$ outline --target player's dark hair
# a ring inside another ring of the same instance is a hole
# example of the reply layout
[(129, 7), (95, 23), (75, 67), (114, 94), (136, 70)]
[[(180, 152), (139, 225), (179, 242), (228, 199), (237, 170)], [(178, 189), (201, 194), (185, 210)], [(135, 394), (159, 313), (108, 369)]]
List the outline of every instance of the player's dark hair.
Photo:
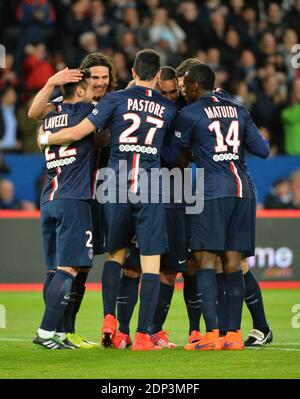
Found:
[(199, 64), (191, 66), (185, 74), (187, 77), (195, 81), (205, 90), (211, 90), (211, 92), (214, 88), (215, 80), (215, 74), (211, 68), (206, 64)]
[(83, 88), (84, 89), (86, 89), (88, 85), (88, 83), (86, 79), (90, 78), (90, 72), (88, 69), (84, 69), (79, 71), (82, 73), (82, 80), (81, 80), (77, 82), (68, 83), (62, 86), (61, 89), (63, 96), (66, 99), (72, 98), (74, 94), (77, 87), (79, 86)]
[(176, 69), (176, 71), (177, 77), (181, 77), (184, 76), (185, 73), (191, 66), (201, 64), (201, 60), (200, 62), (197, 58), (188, 58), (180, 63), (180, 64)]
[(154, 79), (160, 68), (160, 58), (157, 52), (150, 49), (139, 51), (136, 55), (133, 67), (134, 70), (140, 79), (144, 81), (149, 81)]
[(79, 68), (82, 69), (86, 69), (97, 66), (103, 66), (108, 68), (109, 70), (109, 84), (107, 88), (107, 92), (110, 92), (114, 90), (117, 86), (117, 81), (116, 72), (111, 59), (110, 57), (103, 54), (99, 52), (95, 53), (93, 53), (86, 55), (84, 59), (82, 61)]
[(160, 76), (160, 80), (165, 81), (171, 80), (175, 79), (177, 82), (177, 78), (176, 71), (173, 67), (167, 66), (163, 66), (165, 67), (161, 67), (160, 72), (161, 70)]

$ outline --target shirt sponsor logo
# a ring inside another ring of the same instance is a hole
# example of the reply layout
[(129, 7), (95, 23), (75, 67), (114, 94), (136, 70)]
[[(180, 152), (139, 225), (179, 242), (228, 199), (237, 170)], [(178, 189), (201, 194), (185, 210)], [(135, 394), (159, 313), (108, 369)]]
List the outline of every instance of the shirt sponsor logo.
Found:
[(239, 155), (235, 154), (227, 153), (223, 154), (215, 154), (213, 157), (213, 159), (215, 162), (226, 161), (238, 160), (239, 159)]
[(149, 154), (156, 155), (158, 151), (157, 148), (153, 147), (149, 147), (137, 145), (121, 145), (120, 144), (119, 149), (121, 152), (131, 152), (144, 153)]
[(70, 158), (66, 158), (57, 160), (50, 161), (46, 163), (46, 165), (47, 169), (51, 169), (63, 166), (72, 164), (75, 160), (76, 162), (76, 157), (68, 157)]

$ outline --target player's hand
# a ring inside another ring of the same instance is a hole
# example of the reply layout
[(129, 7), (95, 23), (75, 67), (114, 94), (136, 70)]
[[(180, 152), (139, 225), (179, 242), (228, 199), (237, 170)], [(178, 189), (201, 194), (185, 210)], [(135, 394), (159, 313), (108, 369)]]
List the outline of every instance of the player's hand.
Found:
[(48, 135), (52, 133), (49, 131), (47, 131), (45, 132), (42, 124), (39, 129), (39, 132), (37, 140), (37, 144), (41, 152), (44, 152), (46, 145), (42, 144), (41, 143), (41, 138), (46, 136), (50, 136)]
[(63, 85), (67, 83), (72, 83), (80, 81), (82, 78), (82, 73), (77, 69), (69, 69), (67, 66), (66, 68), (56, 73), (56, 74), (49, 78), (48, 83), (49, 84), (55, 86), (59, 86)]

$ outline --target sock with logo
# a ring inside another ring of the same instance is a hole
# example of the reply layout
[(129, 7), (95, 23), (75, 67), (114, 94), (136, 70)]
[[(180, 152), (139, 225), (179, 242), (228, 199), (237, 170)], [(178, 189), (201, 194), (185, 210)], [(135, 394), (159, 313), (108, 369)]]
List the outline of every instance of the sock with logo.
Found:
[(43, 295), (44, 303), (46, 303), (46, 297), (47, 291), (52, 280), (55, 274), (55, 270), (51, 270), (46, 273), (46, 275), (43, 288)]
[(240, 330), (241, 326), (242, 311), (243, 303), (245, 295), (245, 284), (242, 270), (226, 275), (226, 281), (227, 303), (228, 325), (228, 331), (235, 331)]
[(144, 333), (149, 333), (150, 326), (152, 322), (158, 299), (160, 286), (160, 278), (159, 274), (147, 273), (143, 273), (141, 277), (140, 300), (140, 305), (138, 319), (138, 323), (137, 332)]
[(157, 305), (156, 308), (154, 315), (152, 324), (150, 330), (150, 334), (154, 334), (162, 330), (162, 327), (165, 321), (168, 314), (174, 291), (174, 285), (168, 285), (161, 282), (160, 283), (160, 287)]
[(217, 301), (218, 291), (216, 279), (216, 274), (214, 268), (210, 269), (204, 269), (200, 270), (196, 273), (198, 293), (198, 297), (200, 301), (201, 310), (205, 321), (206, 327), (206, 332), (218, 329), (217, 318)]
[(46, 307), (40, 328), (44, 330), (51, 331), (57, 330), (60, 321), (67, 306), (74, 278), (71, 274), (62, 270), (57, 270), (48, 288), (46, 296)]
[(103, 268), (102, 277), (102, 295), (103, 301), (104, 315), (110, 314), (115, 316), (116, 312), (116, 308), (117, 298), (119, 290), (120, 284), (120, 274), (122, 265), (120, 263), (113, 261), (106, 261)]
[(248, 272), (244, 274), (244, 278), (246, 290), (245, 297), (245, 301), (252, 317), (253, 323), (253, 328), (257, 329), (265, 333), (269, 332), (269, 327), (266, 319), (262, 295), (260, 287), (253, 273), (249, 270)]
[(183, 290), (184, 298), (188, 315), (189, 323), (189, 334), (194, 330), (200, 330), (200, 325), (201, 309), (199, 297), (197, 295), (197, 281), (196, 274), (192, 275), (184, 274), (184, 285)]
[(130, 329), (130, 323), (133, 312), (138, 299), (139, 277), (135, 278), (126, 276), (123, 273), (120, 283), (120, 287), (118, 296), (117, 301), (117, 316), (119, 324), (119, 328), (120, 332), (124, 333), (129, 335)]
[(227, 304), (226, 285), (226, 281), (225, 274), (223, 273), (216, 273), (216, 277), (218, 289), (218, 298), (217, 311), (218, 325), (220, 333), (221, 336), (225, 336), (228, 329), (228, 323)]

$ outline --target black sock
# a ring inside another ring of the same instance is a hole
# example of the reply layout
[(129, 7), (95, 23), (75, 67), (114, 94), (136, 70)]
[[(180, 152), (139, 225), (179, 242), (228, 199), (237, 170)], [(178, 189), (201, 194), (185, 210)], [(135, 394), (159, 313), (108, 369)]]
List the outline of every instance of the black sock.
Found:
[(67, 305), (71, 290), (74, 278), (71, 274), (66, 272), (62, 270), (57, 270), (47, 291), (46, 298), (46, 307), (45, 311), (40, 328), (49, 331), (53, 331), (57, 330), (59, 322), (62, 318), (64, 312)]
[(138, 323), (137, 332), (145, 333), (149, 333), (150, 326), (152, 322), (154, 314), (157, 304), (159, 294), (160, 282), (160, 276), (157, 274), (147, 273), (143, 273), (141, 278), (140, 301), (140, 305), (138, 319)]
[(169, 310), (173, 295), (174, 291), (174, 285), (168, 285), (161, 282), (160, 283), (160, 288), (159, 293), (158, 300), (152, 323), (150, 330), (150, 334), (154, 334), (162, 330), (162, 327), (166, 319)]
[(244, 279), (246, 288), (245, 301), (250, 312), (252, 317), (253, 323), (253, 328), (257, 329), (266, 333), (270, 330), (266, 318), (264, 308), (262, 295), (260, 287), (253, 273), (249, 270), (248, 272), (244, 274)]
[(214, 269), (204, 269), (200, 270), (196, 273), (198, 292), (198, 297), (200, 301), (201, 310), (205, 321), (206, 327), (206, 331), (211, 331), (218, 328), (217, 319), (217, 307), (216, 303), (218, 290), (217, 285), (215, 271)]
[(52, 280), (55, 274), (55, 270), (51, 271), (48, 271), (46, 274), (46, 275), (43, 288), (43, 296), (44, 302), (46, 305), (46, 297), (47, 291)]
[(104, 315), (110, 314), (115, 316), (116, 312), (116, 305), (118, 293), (119, 292), (120, 280), (121, 264), (117, 262), (113, 261), (106, 261), (104, 265), (102, 276), (102, 293), (103, 301)]
[(129, 328), (132, 315), (136, 304), (138, 299), (139, 277), (135, 278), (129, 277), (123, 275), (120, 282), (120, 287), (118, 296), (117, 301), (117, 314), (119, 325), (119, 329), (121, 332), (129, 335)]
[(226, 281), (227, 303), (228, 325), (228, 331), (235, 331), (240, 330), (241, 326), (242, 311), (243, 303), (245, 295), (245, 286), (243, 274), (242, 270), (235, 272), (230, 274), (226, 276)]
[(85, 291), (85, 285), (88, 275), (89, 274), (85, 272), (79, 271), (73, 282), (72, 289), (69, 302), (64, 313), (63, 320), (63, 331), (70, 333), (75, 333), (75, 325), (77, 313), (79, 312), (80, 306), (82, 302)]
[(183, 290), (184, 298), (188, 315), (189, 323), (189, 334), (194, 330), (200, 330), (200, 324), (201, 310), (199, 298), (197, 295), (197, 281), (196, 274), (192, 275), (184, 274), (184, 285)]
[(226, 333), (228, 329), (228, 325), (227, 304), (226, 285), (226, 281), (225, 274), (223, 273), (216, 273), (216, 277), (218, 289), (218, 299), (217, 310), (218, 326), (220, 331), (220, 335), (222, 336), (226, 335)]

